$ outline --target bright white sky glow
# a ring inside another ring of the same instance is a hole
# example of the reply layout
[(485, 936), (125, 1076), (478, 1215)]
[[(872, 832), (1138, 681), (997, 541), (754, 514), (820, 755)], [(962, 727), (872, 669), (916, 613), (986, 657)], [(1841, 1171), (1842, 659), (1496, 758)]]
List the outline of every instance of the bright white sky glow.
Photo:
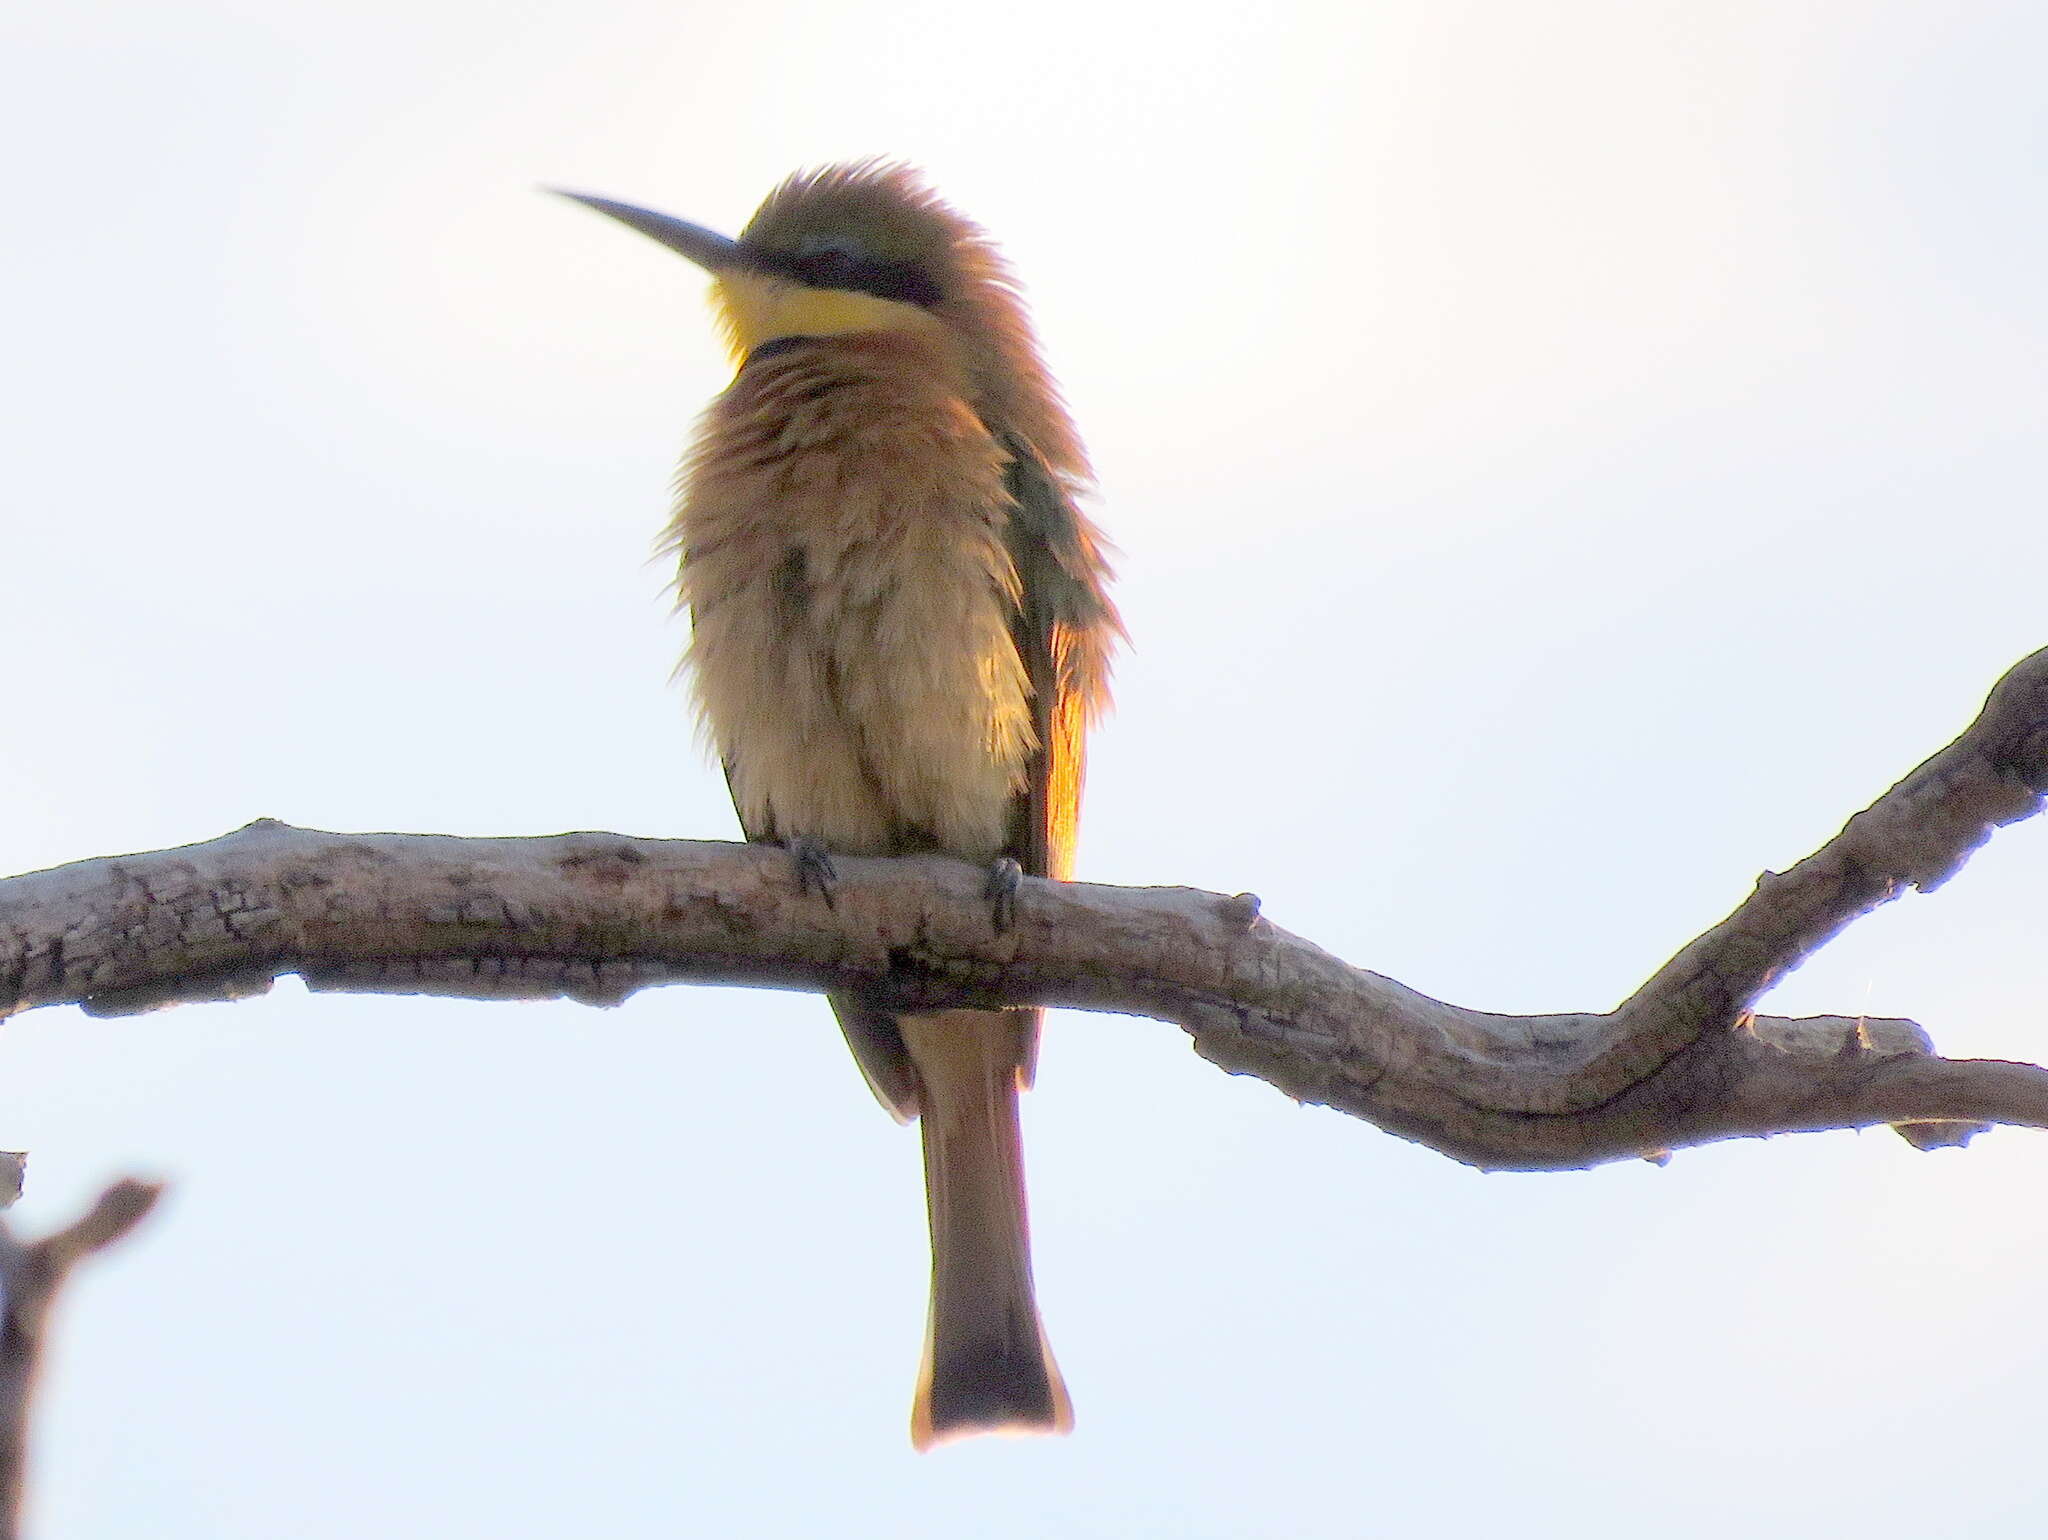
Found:
[[(262, 814), (335, 829), (731, 836), (731, 812), (666, 676), (682, 640), (647, 558), (688, 422), (726, 376), (692, 271), (535, 186), (575, 185), (731, 229), (794, 166), (885, 151), (911, 160), (1007, 246), (1097, 461), (1134, 641), (1091, 775), (1083, 876), (1261, 892), (1274, 921), (1433, 994), (1496, 1010), (1600, 1008), (1959, 729), (1998, 672), (2046, 642), (2048, 13), (1987, 0), (1305, 6), (612, 3), (83, 1), (0, 19), (0, 128), (10, 155), (4, 436), (13, 744), (0, 769), (0, 870), (207, 838)], [(2014, 1131), (1928, 1157), (1883, 1132), (1723, 1147), (1577, 1176), (1483, 1177), (1198, 1062), (1171, 1028), (1106, 1018), (1056, 1019), (1027, 1117), (1043, 1306), (1080, 1414), (1069, 1442), (982, 1441), (915, 1458), (903, 1429), (925, 1305), (916, 1141), (877, 1112), (814, 999), (672, 990), (615, 1011), (308, 997), (291, 982), (263, 1001), (106, 1023), (45, 1011), (0, 1033), (0, 1143), (34, 1152), (23, 1222), (40, 1225), (125, 1168), (167, 1174), (175, 1201), (72, 1299), (42, 1419), (37, 1532), (70, 1540), (406, 1536), (1537, 1537), (2018, 1533), (2048, 1506), (2035, 1388), (2048, 1371), (2048, 1140)], [(1914, 1015), (1955, 1053), (2047, 1054), (2048, 827), (2005, 833), (1943, 894), (1886, 910), (1778, 991), (1773, 1008)]]

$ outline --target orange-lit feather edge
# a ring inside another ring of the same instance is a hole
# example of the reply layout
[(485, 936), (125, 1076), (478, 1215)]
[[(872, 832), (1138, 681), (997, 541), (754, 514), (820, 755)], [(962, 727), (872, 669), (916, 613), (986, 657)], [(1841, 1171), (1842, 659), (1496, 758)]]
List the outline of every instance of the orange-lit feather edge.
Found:
[[(1012, 458), (1007, 480), (1014, 504), (1006, 541), (1019, 580), (1020, 604), (1011, 631), (1032, 687), (1036, 747), (1012, 819), (1010, 852), (1027, 874), (1066, 881), (1072, 874), (1085, 765), (1085, 732), (1107, 703), (1108, 651), (1122, 627), (1102, 587), (1106, 572), (1099, 539), (1066, 490), (1027, 447), (1013, 438), (1004, 440)], [(1035, 1069), (1040, 1012), (1032, 1011), (1018, 1078), (1020, 1087), (1029, 1088)]]

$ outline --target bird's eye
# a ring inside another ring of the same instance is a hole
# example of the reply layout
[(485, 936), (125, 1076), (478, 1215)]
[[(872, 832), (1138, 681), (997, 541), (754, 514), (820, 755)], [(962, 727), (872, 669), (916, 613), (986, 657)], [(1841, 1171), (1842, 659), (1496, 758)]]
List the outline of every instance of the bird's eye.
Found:
[(888, 299), (928, 307), (937, 303), (939, 294), (931, 278), (916, 263), (883, 260), (849, 237), (837, 236), (807, 236), (785, 260), (785, 272), (811, 287), (860, 291)]
[(809, 237), (799, 247), (796, 255), (797, 267), (805, 278), (815, 281), (826, 280), (851, 272), (862, 263), (865, 255), (852, 243), (842, 238), (830, 237)]

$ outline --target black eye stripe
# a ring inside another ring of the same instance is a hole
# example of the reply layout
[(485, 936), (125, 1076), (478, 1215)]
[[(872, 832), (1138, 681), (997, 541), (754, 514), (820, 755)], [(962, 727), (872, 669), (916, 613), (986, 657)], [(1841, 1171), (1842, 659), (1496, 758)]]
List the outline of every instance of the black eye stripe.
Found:
[(942, 298), (936, 283), (916, 264), (859, 257), (838, 248), (801, 256), (774, 254), (765, 263), (789, 278), (810, 287), (868, 293), (876, 297), (931, 308)]

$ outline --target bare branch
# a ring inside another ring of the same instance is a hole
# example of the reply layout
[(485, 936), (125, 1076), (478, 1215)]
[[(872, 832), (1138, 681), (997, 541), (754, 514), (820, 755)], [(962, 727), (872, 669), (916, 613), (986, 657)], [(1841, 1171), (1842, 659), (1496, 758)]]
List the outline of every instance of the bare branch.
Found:
[(1014, 930), (992, 932), (978, 870), (941, 859), (843, 860), (832, 906), (802, 891), (786, 854), (771, 848), (585, 833), (523, 839), (328, 834), (264, 820), (204, 845), (86, 862), (0, 882), (0, 987), (19, 1009), (72, 1001), (99, 1015), (260, 993), (281, 973), (298, 973), (315, 989), (617, 1002), (643, 986), (684, 982), (863, 990), (900, 1005), (1035, 1003), (1145, 1015), (1180, 1024), (1210, 1060), (1483, 1167), (1569, 1168), (1729, 1137), (1892, 1123), (1922, 1148), (1961, 1142), (1987, 1122), (2048, 1126), (2048, 1073), (2029, 1065), (1938, 1059), (1914, 1023), (1827, 1017), (1792, 1022), (1747, 1014), (1761, 993), (1850, 922), (1910, 887), (1943, 883), (1996, 828), (2039, 811), (2048, 781), (2048, 649), (2017, 664), (1965, 732), (1789, 872), (1768, 874), (1727, 919), (1687, 946), (1615, 1012), (1508, 1017), (1451, 1006), (1339, 960), (1260, 919), (1253, 896), (1024, 881)]
[(129, 1179), (112, 1183), (81, 1218), (40, 1240), (24, 1243), (0, 1223), (0, 1540), (19, 1540), (26, 1463), (28, 1417), (51, 1309), (72, 1269), (84, 1258), (118, 1242), (142, 1222), (162, 1194), (161, 1186)]

